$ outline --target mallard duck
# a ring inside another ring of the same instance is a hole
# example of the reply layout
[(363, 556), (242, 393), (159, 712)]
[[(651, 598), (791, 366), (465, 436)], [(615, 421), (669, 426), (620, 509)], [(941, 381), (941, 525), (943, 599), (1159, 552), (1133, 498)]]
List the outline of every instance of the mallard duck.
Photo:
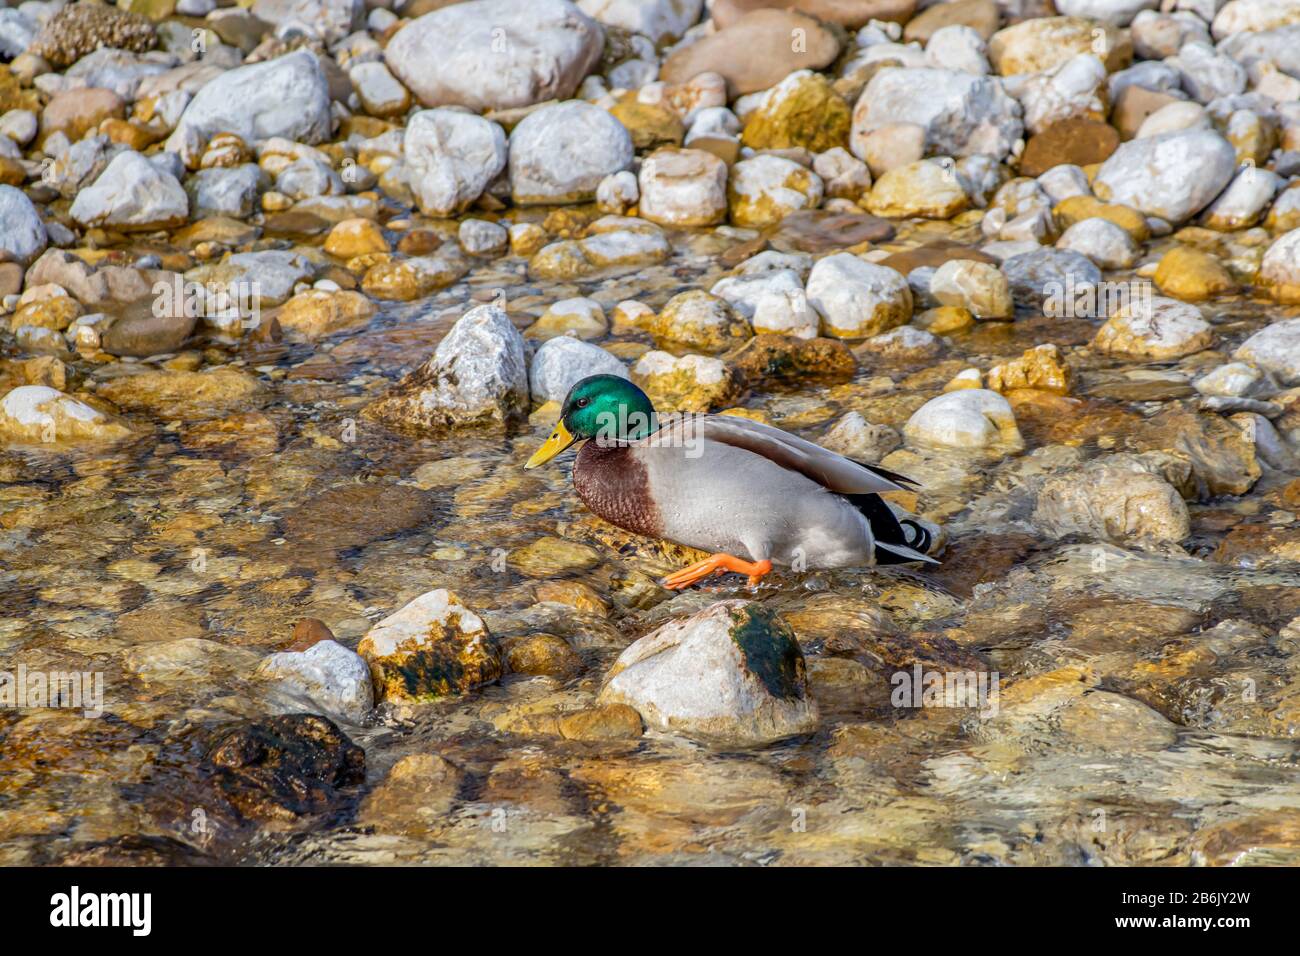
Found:
[(712, 556), (668, 576), (663, 583), (667, 588), (682, 589), (717, 573), (730, 571), (746, 575), (753, 587), (777, 565), (806, 569), (824, 569), (916, 561), (938, 563), (923, 552), (930, 544), (930, 533), (911, 519), (900, 521), (879, 495), (916, 483), (901, 475), (853, 461), (776, 428), (738, 417), (718, 415), (658, 416), (646, 394), (630, 381), (611, 375), (595, 375), (575, 383), (564, 401), (558, 424), (523, 467), (536, 469), (578, 442), (584, 442), (573, 465), (573, 482), (578, 495), (592, 512), (622, 529), (710, 552)]

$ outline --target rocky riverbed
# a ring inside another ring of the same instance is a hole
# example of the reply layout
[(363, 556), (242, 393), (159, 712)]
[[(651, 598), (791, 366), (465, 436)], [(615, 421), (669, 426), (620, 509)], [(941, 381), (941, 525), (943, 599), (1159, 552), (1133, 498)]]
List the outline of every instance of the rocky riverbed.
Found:
[[(51, 0), (0, 11), (0, 863), (1300, 864), (1300, 3), (1295, 0), (786, 0), (365, 0), (123, 0), (117, 5)], [(597, 372), (631, 377), (665, 410), (724, 412), (760, 420), (919, 480), (919, 491), (890, 496), (931, 531), (938, 567), (776, 572), (751, 592), (736, 575), (678, 594), (658, 582), (694, 555), (613, 529), (580, 506), (565, 467), (523, 472), (574, 380)]]

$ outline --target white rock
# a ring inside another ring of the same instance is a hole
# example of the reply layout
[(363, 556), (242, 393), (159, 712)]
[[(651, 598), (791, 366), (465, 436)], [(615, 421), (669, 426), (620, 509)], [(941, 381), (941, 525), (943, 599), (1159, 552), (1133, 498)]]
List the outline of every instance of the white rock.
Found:
[(1013, 304), (1007, 279), (995, 265), (968, 259), (951, 259), (938, 267), (930, 278), (929, 292), (940, 304), (965, 308), (979, 319), (1007, 319), (1013, 316)]
[(1171, 133), (1195, 129), (1213, 129), (1213, 123), (1207, 111), (1202, 105), (1188, 101), (1179, 101), (1166, 104), (1153, 112), (1144, 120), (1135, 135), (1136, 140)]
[(728, 302), (736, 313), (748, 319), (756, 334), (767, 332), (794, 335), (801, 338), (816, 337), (821, 318), (810, 305), (798, 272), (789, 268), (778, 268), (728, 277), (718, 281), (710, 291)]
[(813, 257), (807, 253), (793, 252), (781, 252), (774, 249), (767, 249), (743, 261), (734, 268), (735, 276), (755, 276), (765, 273), (783, 270), (792, 270), (797, 273), (801, 281), (806, 279), (813, 265)]
[(688, 227), (718, 224), (725, 219), (727, 211), (727, 166), (720, 158), (702, 150), (666, 148), (655, 151), (642, 162), (639, 174), (640, 214), (649, 220), (663, 225)]
[(19, 146), (26, 146), (34, 139), (38, 130), (38, 119), (35, 113), (29, 110), (19, 109), (14, 109), (6, 112), (0, 119), (0, 134), (6, 136)]
[(1061, 15), (1086, 18), (1118, 26), (1127, 26), (1140, 11), (1154, 9), (1158, 4), (1158, 0), (1057, 0), (1054, 6)]
[(1179, 70), (1182, 80), (1182, 88), (1195, 100), (1201, 103), (1209, 103), (1216, 99), (1241, 93), (1245, 90), (1247, 78), (1246, 70), (1230, 57), (1219, 53), (1207, 42), (1186, 42), (1179, 50), (1178, 55), (1167, 59), (1165, 63)]
[(160, 170), (140, 153), (128, 150), (118, 154), (91, 186), (78, 193), (70, 209), (70, 216), (83, 226), (95, 226), (122, 229), (141, 229), (176, 226), (185, 222), (189, 211), (188, 197), (184, 189), (176, 179)]
[(855, 201), (867, 193), (873, 184), (870, 170), (866, 163), (855, 157), (842, 147), (834, 147), (814, 157), (813, 169), (824, 182), (825, 193), (828, 197), (849, 199)]
[(1274, 297), (1289, 303), (1300, 301), (1300, 229), (1294, 229), (1277, 238), (1264, 253), (1257, 276), (1257, 284), (1270, 288)]
[(596, 189), (596, 200), (600, 210), (617, 215), (622, 215), (638, 202), (640, 194), (636, 174), (627, 169), (606, 176)]
[(1233, 353), (1233, 357), (1239, 360), (1252, 363), (1272, 375), (1284, 386), (1300, 386), (1300, 318), (1277, 321), (1252, 335)]
[(621, 360), (598, 346), (571, 336), (564, 335), (550, 338), (539, 347), (533, 357), (529, 376), (531, 393), (534, 400), (540, 402), (553, 401), (562, 402), (574, 384), (586, 377), (601, 374), (630, 378), (627, 369)]
[(40, 26), (36, 18), (21, 10), (12, 8), (0, 9), (0, 53), (7, 62), (25, 52), (35, 38)]
[(269, 186), (269, 178), (261, 168), (251, 162), (233, 167), (216, 167), (200, 170), (188, 179), (186, 191), (190, 198), (190, 207), (195, 218), (214, 215), (244, 218), (251, 216), (256, 211), (259, 192)]
[(876, 464), (886, 455), (898, 448), (903, 441), (895, 429), (889, 426), (867, 422), (859, 412), (851, 411), (842, 416), (817, 442), (829, 450), (866, 464)]
[(529, 393), (524, 340), (500, 306), (483, 304), (468, 311), (458, 320), (427, 361), (371, 406), (381, 419), (421, 430), (500, 424), (527, 413)]
[(991, 70), (986, 55), (986, 43), (979, 33), (969, 26), (952, 24), (934, 31), (925, 47), (925, 62), (928, 67), (960, 71), (978, 75), (989, 74)]
[(463, 210), (477, 199), (506, 166), (508, 153), (504, 130), (496, 123), (462, 111), (444, 108), (420, 111), (412, 115), (408, 121), (402, 143), (403, 158), (409, 170), (408, 180), (419, 208), (427, 215), (445, 218)]
[(824, 333), (841, 338), (865, 338), (904, 324), (911, 318), (912, 298), (906, 279), (895, 270), (866, 261), (850, 253), (837, 253), (818, 260), (811, 271), (807, 286), (808, 301), (822, 318)]
[(1259, 369), (1247, 363), (1238, 361), (1221, 364), (1192, 382), (1194, 387), (1201, 395), (1224, 397), (1246, 397), (1264, 378)]
[(860, 96), (854, 109), (850, 147), (855, 155), (871, 164), (865, 140), (875, 130), (895, 124), (916, 124), (925, 130), (924, 146), (930, 153), (957, 157), (980, 153), (1000, 158), (1005, 157), (1023, 132), (1019, 104), (1005, 93), (998, 78), (976, 75), (956, 70), (884, 68), (875, 74)]
[(520, 205), (582, 202), (591, 200), (603, 178), (628, 167), (634, 156), (633, 140), (624, 126), (609, 112), (585, 102), (574, 100), (543, 107), (529, 114), (513, 130), (510, 137), (509, 171), (514, 202)]
[(223, 73), (204, 85), (191, 100), (167, 143), (167, 150), (179, 153), (191, 168), (195, 167), (208, 140), (218, 132), (234, 133), (249, 143), (274, 137), (281, 137), (309, 144), (323, 142), (329, 138), (332, 126), (328, 85), (323, 71), (315, 56), (309, 50), (301, 49), (272, 60), (241, 66)]
[(252, 5), (252, 12), (258, 19), (275, 26), (290, 25), (306, 31), (330, 44), (335, 43), (362, 27), (365, 7), (363, 0), (256, 0)]
[(1236, 155), (1233, 146), (1218, 133), (1208, 130), (1188, 130), (1122, 143), (1114, 154), (1103, 163), (1094, 180), (1093, 189), (1097, 196), (1109, 202), (1130, 205), (1149, 216), (1155, 216), (1176, 224), (1182, 223), (1208, 205), (1230, 181), (1236, 169)]
[(1277, 190), (1283, 185), (1283, 181), (1275, 172), (1250, 165), (1241, 169), (1228, 186), (1201, 214), (1201, 223), (1209, 228), (1229, 232), (1247, 228), (1258, 222), (1272, 202)]
[(1184, 12), (1171, 14), (1145, 10), (1132, 19), (1131, 33), (1135, 54), (1144, 60), (1160, 60), (1175, 56), (1186, 42), (1210, 42), (1209, 26), (1196, 15)]
[(83, 440), (102, 441), (118, 440), (130, 436), (129, 429), (112, 417), (51, 387), (38, 385), (25, 385), (10, 390), (0, 402), (0, 440), (7, 442), (38, 444)]
[(260, 662), (255, 672), (258, 679), (276, 682), (295, 696), (302, 696), (330, 716), (339, 716), (357, 724), (374, 708), (374, 694), (369, 666), (359, 655), (332, 640), (323, 640), (300, 652), (283, 652), (270, 655)]
[(904, 428), (904, 437), (914, 446), (962, 450), (989, 450), (1009, 453), (1023, 449), (1023, 440), (1016, 425), (1013, 409), (1002, 395), (986, 389), (968, 388), (946, 393), (930, 400), (911, 416)]
[(7, 261), (16, 261), (25, 266), (37, 257), (46, 247), (48, 240), (44, 223), (35, 206), (22, 190), (8, 185), (0, 185), (0, 257)]
[(599, 24), (565, 0), (470, 0), (429, 12), (400, 29), (385, 49), (385, 59), (391, 69), (425, 106), (460, 105), (475, 111), (514, 108), (571, 96), (586, 75), (597, 65), (604, 47), (604, 33)]
[(1293, 0), (1232, 0), (1223, 6), (1214, 17), (1211, 28), (1214, 39), (1220, 40), (1237, 33), (1261, 32), (1300, 22), (1300, 5)]
[(480, 256), (503, 252), (508, 245), (509, 237), (506, 228), (497, 223), (479, 219), (466, 219), (458, 227), (458, 240), (461, 246), (468, 254)]
[(679, 39), (699, 21), (704, 0), (577, 0), (577, 5), (583, 12), (607, 25), (623, 28), (632, 33), (646, 36), (657, 44), (667, 39)]
[(1091, 196), (1091, 188), (1085, 173), (1079, 166), (1071, 164), (1060, 164), (1045, 172), (1036, 179), (1038, 183), (1054, 204), (1075, 196)]
[(1107, 73), (1102, 60), (1089, 52), (1071, 57), (1052, 70), (1034, 74), (1022, 74), (1003, 81), (1023, 107), (1025, 129), (1031, 134), (1040, 132), (1057, 122), (1076, 117), (1103, 116), (1107, 113), (1106, 88)]
[(341, 178), (329, 163), (315, 158), (305, 157), (292, 162), (281, 170), (277, 176), (275, 185), (276, 191), (296, 201), (326, 196), (342, 195), (347, 191)]
[(804, 658), (790, 627), (757, 604), (741, 600), (720, 601), (687, 618), (670, 621), (626, 648), (614, 664), (597, 699), (601, 704), (624, 703), (636, 709), (649, 727), (725, 746), (759, 745), (816, 730), (818, 710), (807, 690)]
[(1212, 344), (1214, 336), (1211, 326), (1202, 318), (1200, 310), (1194, 305), (1159, 296), (1151, 296), (1130, 301), (1106, 321), (1093, 340), (1093, 347), (1101, 351), (1133, 358), (1146, 358), (1158, 360), (1177, 358), (1202, 350)]
[(798, 210), (819, 207), (824, 194), (824, 186), (819, 176), (795, 161), (777, 155), (764, 153), (738, 162), (732, 167), (728, 189), (732, 198), (731, 213), (733, 222), (762, 227), (773, 224)]
[(382, 61), (369, 61), (356, 64), (349, 72), (349, 78), (367, 113), (378, 117), (399, 116), (409, 108), (411, 98), (408, 91), (393, 75)]
[(1067, 229), (1056, 243), (1056, 248), (1076, 252), (1087, 257), (1101, 269), (1110, 270), (1132, 267), (1140, 257), (1140, 249), (1128, 233), (1118, 225), (1104, 218), (1094, 217), (1076, 222)]

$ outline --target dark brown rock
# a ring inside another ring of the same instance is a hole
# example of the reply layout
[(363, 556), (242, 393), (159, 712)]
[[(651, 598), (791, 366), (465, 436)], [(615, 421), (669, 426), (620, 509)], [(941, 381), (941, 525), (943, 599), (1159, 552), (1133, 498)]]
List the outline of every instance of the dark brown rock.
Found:
[(1120, 142), (1120, 136), (1114, 127), (1101, 121), (1080, 117), (1075, 117), (1055, 123), (1029, 139), (1021, 158), (1020, 171), (1022, 176), (1036, 177), (1057, 165), (1068, 164), (1083, 166), (1103, 162), (1116, 150)]
[(211, 774), (212, 785), (234, 808), (244, 820), (292, 821), (302, 816), (328, 812), (342, 803), (341, 789), (365, 782), (365, 753), (325, 717), (308, 714), (292, 714), (227, 724), (213, 733), (201, 768)]
[(775, 334), (759, 334), (725, 356), (728, 365), (738, 371), (749, 385), (765, 382), (803, 379), (812, 376), (835, 379), (850, 377), (856, 369), (856, 362), (849, 347), (842, 341), (825, 338), (803, 339)]

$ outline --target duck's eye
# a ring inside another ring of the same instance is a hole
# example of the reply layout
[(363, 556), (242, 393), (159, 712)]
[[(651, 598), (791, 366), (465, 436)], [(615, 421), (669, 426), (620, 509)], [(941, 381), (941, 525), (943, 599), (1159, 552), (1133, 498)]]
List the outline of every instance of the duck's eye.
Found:
[(587, 407), (590, 403), (590, 399), (586, 397), (578, 399), (576, 404), (578, 408), (583, 408)]

